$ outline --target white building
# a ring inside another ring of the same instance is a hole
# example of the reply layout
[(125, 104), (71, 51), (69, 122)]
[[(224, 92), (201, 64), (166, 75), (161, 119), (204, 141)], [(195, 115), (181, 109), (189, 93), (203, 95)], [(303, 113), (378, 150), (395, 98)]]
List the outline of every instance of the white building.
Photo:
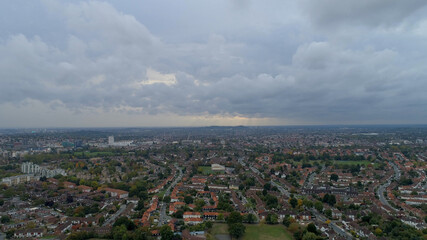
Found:
[(114, 145), (114, 136), (109, 136), (108, 139), (108, 144), (110, 145)]
[(26, 162), (21, 165), (21, 170), (23, 173), (32, 174), (38, 173), (40, 170), (40, 166), (36, 164), (34, 164), (31, 162)]
[(48, 178), (53, 177), (57, 175), (62, 175), (66, 176), (66, 172), (62, 169), (49, 169), (44, 167), (40, 167), (40, 166), (31, 162), (26, 162), (21, 165), (21, 171), (24, 173), (28, 174), (32, 174), (41, 176), (48, 177)]
[(115, 142), (114, 137), (115, 136), (109, 136), (108, 139), (108, 144), (109, 146), (120, 147), (124, 147), (129, 146), (134, 142), (132, 141), (121, 141)]
[(2, 179), (1, 183), (7, 185), (7, 186), (11, 186), (32, 181), (39, 180), (39, 177), (35, 176), (32, 174), (23, 174), (25, 175), (20, 175), (16, 176), (8, 177)]
[(212, 164), (211, 167), (212, 171), (225, 171), (225, 166), (223, 166), (219, 164)]

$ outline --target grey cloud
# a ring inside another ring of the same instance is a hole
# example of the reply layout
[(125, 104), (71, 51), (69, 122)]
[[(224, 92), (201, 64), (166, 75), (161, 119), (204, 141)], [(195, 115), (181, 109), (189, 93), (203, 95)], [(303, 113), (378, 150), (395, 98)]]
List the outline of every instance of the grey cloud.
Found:
[[(183, 116), (192, 115), (213, 115), (280, 118), (315, 123), (382, 121), (392, 116), (405, 120), (421, 121), (427, 114), (422, 111), (427, 99), (423, 91), (427, 86), (424, 63), (416, 62), (398, 45), (393, 45), (389, 48), (376, 48), (374, 42), (337, 45), (326, 40), (318, 41), (311, 34), (285, 24), (273, 28), (272, 32), (257, 36), (250, 35), (246, 38), (232, 38), (216, 33), (209, 34), (205, 41), (190, 41), (170, 43), (162, 36), (157, 36), (135, 17), (118, 11), (109, 3), (93, 1), (59, 5), (54, 1), (45, 3), (64, 22), (67, 33), (65, 44), (59, 46), (42, 37), (19, 34), (7, 36), (0, 45), (0, 78), (0, 104), (8, 103), (23, 104), (29, 99), (38, 100), (54, 108), (67, 108), (77, 112), (83, 109), (101, 109), (105, 111), (119, 111), (133, 114), (142, 113), (156, 114), (171, 113)], [(175, 75), (176, 83), (168, 84), (159, 82), (147, 84), (147, 69)], [(302, 36), (291, 36), (283, 33), (289, 29)], [(396, 17), (391, 17), (383, 22), (392, 21)], [(363, 0), (360, 6), (369, 6)], [(410, 14), (411, 10), (404, 10), (406, 15)], [(303, 30), (305, 23), (300, 23)]]
[(406, 1), (396, 0), (369, 0), (347, 1), (333, 0), (315, 1), (303, 0), (303, 6), (312, 22), (317, 26), (328, 27), (347, 27), (356, 25), (360, 25), (373, 27), (384, 26), (392, 26), (398, 24), (415, 12), (425, 6), (427, 2), (422, 0), (410, 0)]

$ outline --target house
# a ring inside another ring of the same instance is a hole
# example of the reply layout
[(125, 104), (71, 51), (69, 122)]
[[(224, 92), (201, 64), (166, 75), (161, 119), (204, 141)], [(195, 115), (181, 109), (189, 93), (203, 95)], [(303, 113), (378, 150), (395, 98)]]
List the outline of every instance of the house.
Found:
[(203, 222), (203, 219), (199, 217), (195, 218), (184, 218), (184, 221), (186, 224), (193, 225), (199, 224)]
[(66, 222), (61, 224), (56, 227), (55, 232), (56, 234), (60, 234), (64, 233), (68, 230), (69, 231), (71, 229), (72, 225), (71, 221), (66, 221)]
[(202, 209), (204, 212), (215, 212), (217, 210), (217, 206), (215, 205), (206, 205), (208, 206), (203, 206)]
[(83, 185), (79, 185), (77, 188), (83, 192), (86, 193), (91, 192), (92, 188), (88, 186)]
[(151, 233), (152, 236), (155, 237), (160, 236), (160, 231), (158, 230), (152, 230)]
[(103, 227), (82, 227), (77, 231), (86, 232), (93, 232), (100, 236), (104, 236), (110, 233), (111, 231), (111, 226), (107, 226)]
[(333, 209), (332, 212), (332, 218), (336, 219), (340, 219), (342, 217), (342, 213), (337, 209)]
[(73, 189), (77, 187), (77, 185), (71, 182), (65, 181), (64, 180), (63, 185), (65, 188), (69, 188)]
[(203, 218), (206, 220), (216, 220), (219, 215), (219, 213), (217, 212), (204, 212), (203, 214)]
[(357, 212), (355, 211), (346, 211), (346, 214), (347, 218), (353, 221), (355, 221), (355, 220), (357, 216)]
[(126, 198), (127, 198), (129, 193), (126, 191), (118, 189), (108, 188), (106, 188), (102, 189), (106, 191), (106, 193), (109, 193), (112, 197), (116, 197), (121, 199)]
[(203, 240), (206, 238), (202, 237), (199, 237), (191, 234), (188, 229), (186, 229), (182, 231), (182, 238), (185, 240)]
[(184, 219), (189, 218), (200, 218), (201, 214), (200, 212), (184, 212), (183, 217)]
[(92, 224), (96, 224), (96, 218), (94, 217), (70, 217), (66, 219), (71, 222), (73, 225), (80, 224), (88, 225)]
[(303, 211), (305, 212), (300, 213), (299, 218), (300, 216), (300, 220), (307, 221), (311, 220), (311, 213), (307, 211)]
[(296, 211), (292, 210), (284, 210), (279, 213), (279, 217), (282, 216), (286, 216), (291, 217), (295, 219), (297, 219), (297, 215)]
[(14, 234), (14, 237), (17, 238), (32, 238), (43, 237), (44, 231), (46, 230), (39, 228), (35, 228), (37, 229), (30, 229), (16, 230)]

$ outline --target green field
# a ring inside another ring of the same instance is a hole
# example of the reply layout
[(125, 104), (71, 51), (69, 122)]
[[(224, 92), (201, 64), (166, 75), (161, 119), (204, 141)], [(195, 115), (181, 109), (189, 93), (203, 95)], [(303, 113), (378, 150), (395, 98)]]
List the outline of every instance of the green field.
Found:
[(74, 152), (73, 155), (77, 157), (83, 157), (83, 155), (86, 157), (91, 157), (89, 158), (96, 157), (101, 157), (110, 156), (114, 156), (114, 153), (110, 152)]
[(273, 225), (261, 224), (253, 225), (245, 224), (246, 228), (246, 230), (245, 234), (242, 239), (245, 240), (282, 240), (293, 239), (292, 235), (288, 232), (284, 226), (280, 224), (278, 225)]
[(226, 172), (224, 171), (213, 171), (211, 168), (211, 166), (199, 166), (198, 168), (198, 172), (201, 174), (205, 175), (218, 174), (223, 174)]
[[(245, 224), (246, 228), (245, 235), (241, 238), (244, 240), (289, 240), (293, 239), (292, 235), (288, 232), (284, 226), (280, 224), (278, 225), (257, 224), (255, 225), (249, 224)], [(215, 235), (220, 234), (228, 234), (228, 226), (225, 224), (214, 224), (210, 232), (210, 236), (212, 236), (215, 240)]]
[[(373, 162), (371, 162), (367, 160), (354, 161), (336, 160), (331, 160), (332, 165), (333, 164), (348, 165), (357, 165), (357, 164), (361, 165), (365, 165), (365, 166), (372, 163)], [(308, 162), (313, 166), (315, 166), (315, 163), (322, 164), (326, 162), (319, 160), (309, 160)], [(298, 165), (302, 165), (303, 163), (303, 161), (293, 161), (294, 164)], [(375, 162), (372, 164), (374, 164), (375, 167), (379, 164)]]
[[(367, 160), (363, 160), (361, 161), (333, 161), (333, 164), (340, 164), (355, 165), (359, 164), (360, 165), (367, 165), (373, 163)], [(378, 165), (378, 163), (374, 163), (373, 162), (374, 166)]]
[(341, 164), (345, 164), (358, 165), (356, 164), (365, 165), (369, 164), (372, 162), (365, 160), (361, 160), (363, 161), (334, 161), (334, 163)]
[(214, 173), (211, 168), (211, 166), (199, 166), (198, 168), (198, 172), (203, 174), (205, 175), (209, 175)]
[(228, 228), (227, 224), (223, 224), (215, 223), (210, 231), (211, 235), (222, 234), (228, 234)]

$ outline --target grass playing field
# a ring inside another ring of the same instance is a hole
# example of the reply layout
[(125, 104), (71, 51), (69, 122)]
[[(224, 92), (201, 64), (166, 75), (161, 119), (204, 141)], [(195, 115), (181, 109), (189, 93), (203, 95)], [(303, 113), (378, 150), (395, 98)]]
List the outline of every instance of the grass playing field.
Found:
[(282, 240), (293, 239), (292, 235), (288, 232), (284, 226), (280, 224), (278, 225), (256, 224), (258, 225), (244, 225), (246, 226), (246, 230), (245, 234), (242, 239), (245, 240)]
[[(245, 235), (241, 238), (244, 240), (289, 240), (293, 239), (292, 235), (288, 232), (284, 226), (280, 224), (276, 225), (258, 224), (254, 225), (250, 224), (245, 224), (246, 228)], [(225, 224), (214, 224), (209, 234), (213, 237), (218, 234), (228, 234), (228, 226)]]

